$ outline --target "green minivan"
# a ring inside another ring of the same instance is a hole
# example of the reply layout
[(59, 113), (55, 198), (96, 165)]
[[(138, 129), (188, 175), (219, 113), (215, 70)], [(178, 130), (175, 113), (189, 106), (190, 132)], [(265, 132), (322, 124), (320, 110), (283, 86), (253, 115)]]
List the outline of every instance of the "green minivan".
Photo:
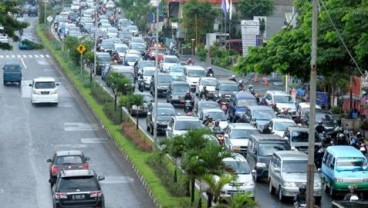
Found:
[(18, 83), (19, 87), (21, 85), (22, 77), (22, 68), (20, 64), (16, 62), (8, 62), (4, 64), (3, 69), (3, 81), (4, 85), (7, 85), (9, 83)]

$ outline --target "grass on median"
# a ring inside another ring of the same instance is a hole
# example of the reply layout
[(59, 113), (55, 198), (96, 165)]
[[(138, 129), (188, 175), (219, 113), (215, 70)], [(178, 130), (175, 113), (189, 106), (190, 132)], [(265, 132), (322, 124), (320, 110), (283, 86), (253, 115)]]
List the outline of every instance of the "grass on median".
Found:
[[(79, 78), (70, 67), (69, 62), (66, 62), (60, 50), (55, 49), (55, 43), (50, 41), (46, 36), (41, 25), (37, 25), (36, 30), (37, 33), (46, 48), (52, 53), (64, 72), (70, 79), (101, 121), (106, 129), (110, 132), (111, 136), (116, 140), (145, 179), (149, 187), (159, 204), (163, 207), (189, 207), (188, 203), (189, 201), (187, 197), (172, 197), (170, 194), (162, 184), (159, 177), (155, 174), (146, 162), (154, 153), (152, 152), (145, 152), (138, 149), (132, 142), (121, 135), (121, 127), (118, 125), (114, 125), (106, 116), (103, 110), (103, 106), (96, 101), (91, 94), (90, 88), (82, 81)], [(172, 171), (175, 166), (171, 163), (165, 163)]]

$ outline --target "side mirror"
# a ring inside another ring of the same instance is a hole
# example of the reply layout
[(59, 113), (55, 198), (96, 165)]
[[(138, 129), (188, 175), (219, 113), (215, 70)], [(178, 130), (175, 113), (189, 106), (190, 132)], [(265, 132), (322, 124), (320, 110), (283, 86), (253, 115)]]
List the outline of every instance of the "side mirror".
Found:
[(32, 87), (32, 84), (29, 84), (30, 87)]
[(256, 170), (252, 169), (254, 170), (251, 171), (253, 176), (254, 175), (256, 174)]
[(280, 169), (278, 168), (274, 168), (274, 172), (276, 173), (280, 173)]
[(51, 163), (53, 161), (51, 159), (47, 159), (47, 162)]
[(168, 131), (172, 131), (172, 127), (169, 127), (168, 125), (167, 130)]
[(152, 115), (152, 113), (151, 112), (147, 112), (147, 116)]
[(99, 176), (97, 177), (98, 181), (104, 180), (105, 178), (105, 176)]

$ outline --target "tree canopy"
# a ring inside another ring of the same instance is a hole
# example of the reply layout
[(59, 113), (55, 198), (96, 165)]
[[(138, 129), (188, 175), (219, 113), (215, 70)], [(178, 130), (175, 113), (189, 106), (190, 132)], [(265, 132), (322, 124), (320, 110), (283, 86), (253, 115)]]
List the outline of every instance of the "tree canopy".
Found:
[(241, 18), (246, 19), (253, 19), (253, 16), (266, 16), (272, 14), (274, 8), (273, 1), (274, 0), (239, 0), (239, 2), (237, 5), (240, 15)]
[(202, 41), (200, 40), (205, 37), (206, 33), (212, 32), (215, 19), (218, 13), (215, 9), (214, 10), (209, 2), (199, 2), (192, 0), (184, 4), (183, 11), (183, 22), (182, 24), (186, 34), (186, 40), (196, 39), (196, 35), (199, 40), (196, 40), (197, 43)]
[[(13, 39), (15, 41), (19, 41), (19, 36), (16, 35), (16, 31), (26, 28), (28, 25), (28, 23), (24, 22), (17, 21), (16, 19), (17, 13), (18, 15), (21, 11), (22, 10), (18, 7), (19, 3), (17, 1), (9, 0), (4, 0), (0, 2), (0, 26), (4, 27), (4, 32), (8, 37)], [(5, 43), (0, 43), (0, 49), (7, 50), (11, 50), (12, 48), (11, 44)]]
[(125, 16), (131, 20), (138, 26), (141, 31), (145, 31), (146, 29), (146, 20), (147, 14), (151, 11), (153, 11), (153, 9), (150, 5), (150, 1), (148, 0), (142, 0), (138, 1), (132, 0), (119, 0), (119, 5), (123, 8), (125, 12)]
[[(368, 64), (368, 51), (366, 48), (368, 41), (368, 22), (364, 20), (368, 19), (368, 1), (362, 0), (321, 0), (320, 4), (318, 24), (318, 40), (317, 63), (318, 75), (330, 76), (337, 73), (344, 73), (357, 72), (355, 65), (343, 45), (339, 38), (338, 32), (334, 28), (335, 25), (350, 52), (357, 62), (361, 69), (366, 69)], [(250, 48), (248, 55), (239, 59), (237, 65), (232, 69), (240, 73), (257, 72), (263, 74), (268, 74), (274, 71), (277, 71), (283, 74), (288, 74), (305, 80), (309, 80), (310, 66), (311, 40), (311, 25), (312, 7), (311, 2), (298, 0), (294, 3), (297, 7), (298, 15), (297, 20), (298, 24), (297, 28), (287, 27), (283, 29), (269, 40), (265, 46)]]

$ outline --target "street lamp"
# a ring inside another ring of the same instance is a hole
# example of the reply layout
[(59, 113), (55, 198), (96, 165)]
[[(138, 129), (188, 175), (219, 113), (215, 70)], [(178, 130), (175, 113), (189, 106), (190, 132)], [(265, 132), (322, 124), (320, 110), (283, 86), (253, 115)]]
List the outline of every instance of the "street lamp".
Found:
[[(158, 33), (159, 28), (158, 24), (159, 20), (159, 6), (160, 2), (161, 1), (157, 0), (156, 15), (156, 43), (155, 50), (156, 48), (155, 61), (155, 74), (154, 78), (157, 79), (158, 75), (158, 49), (159, 37), (158, 39), (159, 31)], [(157, 84), (155, 84), (154, 104), (154, 120), (157, 121), (157, 107), (158, 103), (157, 90)], [(154, 122), (154, 140), (153, 149), (156, 149), (157, 147), (157, 122)], [(157, 83), (156, 81), (155, 83)]]

